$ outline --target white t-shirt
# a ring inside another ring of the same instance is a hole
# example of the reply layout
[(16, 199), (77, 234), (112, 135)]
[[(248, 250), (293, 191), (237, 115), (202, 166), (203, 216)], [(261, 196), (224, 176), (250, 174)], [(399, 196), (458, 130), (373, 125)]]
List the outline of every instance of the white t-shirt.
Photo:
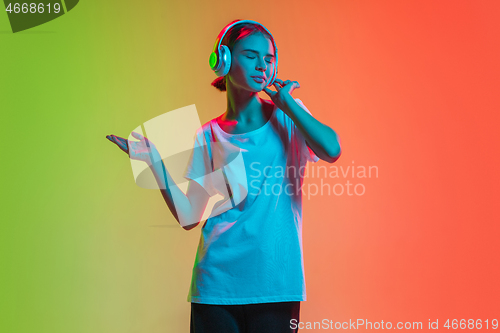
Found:
[[(319, 158), (308, 147), (303, 136), (290, 118), (281, 110), (275, 106), (270, 120), (263, 126), (253, 131), (241, 134), (230, 134), (223, 131), (215, 119), (204, 124), (196, 133), (194, 150), (184, 178), (196, 180), (211, 196), (217, 193), (224, 194), (225, 188), (230, 195), (216, 204), (221, 213), (212, 214), (203, 226), (194, 264), (191, 284), (187, 300), (196, 303), (229, 305), (294, 301), (306, 301), (306, 295), (302, 243), (302, 183), (307, 161), (317, 162)], [(223, 188), (214, 184), (213, 178), (205, 175), (221, 173), (221, 167), (226, 181)], [(236, 149), (220, 149), (218, 144), (225, 144)], [(299, 99), (294, 100), (310, 113)]]

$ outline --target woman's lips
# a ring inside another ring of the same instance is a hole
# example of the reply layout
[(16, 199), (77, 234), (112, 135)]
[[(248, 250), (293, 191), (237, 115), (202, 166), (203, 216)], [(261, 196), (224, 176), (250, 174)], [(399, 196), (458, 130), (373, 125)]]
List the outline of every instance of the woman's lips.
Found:
[(265, 81), (263, 77), (257, 76), (252, 76), (252, 77), (254, 80), (255, 81), (259, 83), (263, 83)]

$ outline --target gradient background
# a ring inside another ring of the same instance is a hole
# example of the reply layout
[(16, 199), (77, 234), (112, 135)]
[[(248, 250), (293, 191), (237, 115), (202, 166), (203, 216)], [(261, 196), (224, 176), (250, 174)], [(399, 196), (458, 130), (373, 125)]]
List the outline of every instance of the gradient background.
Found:
[[(6, 13), (0, 14), (1, 79), (0, 98), (2, 128), (1, 163), (2, 210), (0, 240), (0, 330), (6, 332), (188, 332), (190, 308), (186, 300), (201, 226), (187, 232), (178, 226), (157, 190), (140, 189), (134, 182), (128, 157), (104, 137), (110, 133), (125, 137), (138, 125), (165, 112), (195, 103), (203, 123), (225, 112), (226, 96), (209, 85), (216, 77), (207, 64), (218, 31), (235, 18), (261, 21), (273, 34), (279, 47), (279, 78), (300, 81), (301, 87), (292, 94), (301, 99), (317, 119), (331, 126), (341, 136), (343, 154), (335, 164), (326, 166), (378, 166), (378, 177), (325, 179), (330, 184), (363, 183), (365, 195), (318, 195), (304, 200), (303, 236), (308, 300), (301, 305), (301, 321), (365, 319), (374, 322), (422, 321), (426, 331), (428, 320), (439, 320), (440, 330), (446, 319), (500, 319), (499, 215), (495, 205), (499, 199), (498, 150), (500, 58), (499, 1), (299, 1), (252, 1), (237, 4), (231, 1), (86, 1), (81, 1), (69, 14), (29, 30), (12, 35)], [(310, 178), (305, 182), (319, 184), (319, 179)]]

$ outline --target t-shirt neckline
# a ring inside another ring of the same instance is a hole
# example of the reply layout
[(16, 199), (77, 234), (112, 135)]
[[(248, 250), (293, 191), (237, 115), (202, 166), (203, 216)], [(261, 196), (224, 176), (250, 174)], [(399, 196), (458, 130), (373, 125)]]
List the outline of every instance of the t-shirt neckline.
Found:
[(216, 127), (225, 135), (228, 136), (239, 136), (252, 135), (257, 133), (268, 127), (271, 121), (271, 120), (275, 115), (277, 108), (277, 107), (274, 103), (273, 108), (273, 110), (271, 114), (271, 116), (266, 123), (262, 126), (254, 130), (248, 132), (235, 134), (228, 133), (223, 130), (222, 129), (219, 125), (216, 119), (218, 118), (215, 118), (211, 121), (214, 122)]

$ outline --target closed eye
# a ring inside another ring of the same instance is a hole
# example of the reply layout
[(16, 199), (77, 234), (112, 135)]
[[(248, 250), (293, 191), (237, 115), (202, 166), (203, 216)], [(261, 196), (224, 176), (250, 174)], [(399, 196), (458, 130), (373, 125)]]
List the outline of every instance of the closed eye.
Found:
[[(255, 59), (255, 57), (251, 57), (247, 56), (247, 58), (251, 59)], [(266, 60), (267, 63), (272, 63), (272, 59), (271, 61), (268, 61)]]

